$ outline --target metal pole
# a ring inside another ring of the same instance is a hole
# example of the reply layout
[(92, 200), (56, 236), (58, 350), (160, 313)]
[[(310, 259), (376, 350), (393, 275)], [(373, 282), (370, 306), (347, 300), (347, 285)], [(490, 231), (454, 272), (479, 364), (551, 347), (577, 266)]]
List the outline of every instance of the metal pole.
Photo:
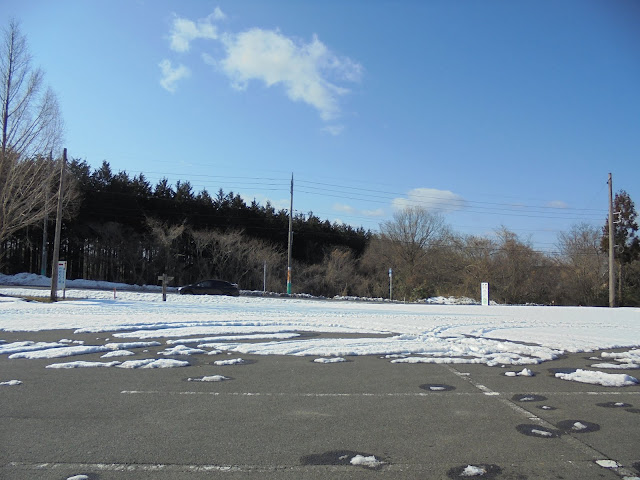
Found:
[(267, 272), (267, 263), (265, 259), (263, 267), (263, 293), (266, 293)]
[(612, 174), (609, 172), (608, 186), (609, 184), (609, 216), (608, 220), (609, 238), (609, 301), (610, 307), (615, 307), (615, 272), (614, 265), (615, 257), (614, 259), (615, 242), (614, 235), (615, 237), (613, 215), (613, 199), (612, 178)]
[(52, 264), (51, 289), (50, 297), (51, 301), (57, 301), (57, 296), (58, 270), (58, 266), (60, 246), (62, 215), (63, 198), (64, 178), (64, 173), (67, 156), (67, 149), (64, 147), (59, 186), (58, 199), (54, 245)]
[(288, 249), (288, 259), (287, 282), (287, 294), (291, 294), (291, 285), (292, 263), (292, 251), (293, 233), (292, 228), (293, 206), (293, 175), (292, 173), (291, 182), (290, 200), (289, 221)]

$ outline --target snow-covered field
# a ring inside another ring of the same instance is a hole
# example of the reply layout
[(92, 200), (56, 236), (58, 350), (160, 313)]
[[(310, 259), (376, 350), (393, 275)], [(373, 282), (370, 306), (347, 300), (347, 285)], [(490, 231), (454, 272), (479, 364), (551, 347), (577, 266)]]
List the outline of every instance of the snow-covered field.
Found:
[[(190, 355), (216, 353), (299, 355), (323, 357), (319, 362), (328, 363), (349, 355), (381, 355), (396, 363), (478, 363), (490, 365), (530, 365), (554, 359), (566, 352), (583, 352), (625, 347), (629, 351), (615, 354), (605, 353), (593, 363), (603, 369), (632, 369), (640, 366), (640, 336), (640, 309), (571, 307), (428, 304), (384, 303), (242, 296), (238, 297), (169, 295), (165, 303), (159, 292), (117, 290), (115, 299), (112, 285), (99, 285), (103, 290), (68, 289), (66, 293), (71, 300), (52, 304), (18, 299), (14, 295), (48, 296), (48, 291), (14, 287), (0, 287), (0, 294), (14, 296), (0, 297), (0, 331), (33, 331), (70, 328), (77, 333), (113, 332), (110, 345), (73, 345), (70, 340), (42, 345), (27, 342), (23, 345), (0, 343), (0, 353), (15, 358), (57, 358), (88, 353), (104, 352), (111, 366), (135, 368), (133, 363), (114, 360), (115, 352), (140, 348), (151, 340), (164, 342), (168, 347), (162, 354), (186, 358)], [(165, 358), (143, 365), (147, 368), (167, 367), (170, 359)], [(329, 333), (333, 335), (310, 336), (305, 333)], [(12, 277), (3, 276), (0, 281), (6, 285)], [(569, 379), (581, 381), (579, 375)]]

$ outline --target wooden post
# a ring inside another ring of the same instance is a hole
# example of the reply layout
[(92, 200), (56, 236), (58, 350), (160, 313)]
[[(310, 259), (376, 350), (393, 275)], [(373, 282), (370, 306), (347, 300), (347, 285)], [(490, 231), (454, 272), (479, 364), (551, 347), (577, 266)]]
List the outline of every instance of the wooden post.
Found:
[(168, 282), (173, 280), (175, 278), (173, 277), (168, 277), (166, 273), (162, 274), (164, 275), (158, 276), (158, 280), (162, 280), (162, 291), (163, 301), (166, 301), (166, 292), (167, 284)]

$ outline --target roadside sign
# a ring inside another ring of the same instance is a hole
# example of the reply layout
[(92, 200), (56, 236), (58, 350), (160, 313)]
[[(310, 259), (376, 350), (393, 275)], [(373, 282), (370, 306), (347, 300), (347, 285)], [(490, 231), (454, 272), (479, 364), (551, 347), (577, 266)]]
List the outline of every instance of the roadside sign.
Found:
[(66, 297), (66, 281), (67, 261), (58, 261), (58, 267), (57, 286), (57, 290), (63, 290), (63, 299), (67, 298)]
[(65, 290), (66, 286), (66, 279), (67, 261), (59, 261), (58, 264), (58, 268), (57, 289), (60, 290)]

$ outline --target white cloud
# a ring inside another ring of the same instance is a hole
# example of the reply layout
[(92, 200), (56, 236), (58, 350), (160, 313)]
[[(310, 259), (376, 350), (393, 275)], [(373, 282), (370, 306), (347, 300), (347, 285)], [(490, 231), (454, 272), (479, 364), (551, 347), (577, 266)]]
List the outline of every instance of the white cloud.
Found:
[(380, 209), (372, 210), (362, 210), (361, 213), (366, 216), (371, 217), (381, 217), (385, 215), (387, 213), (381, 207)]
[(546, 206), (549, 207), (553, 208), (564, 209), (568, 208), (568, 204), (563, 201), (558, 200), (554, 200), (547, 203)]
[(429, 188), (418, 188), (410, 190), (407, 194), (406, 198), (397, 198), (392, 200), (393, 207), (399, 210), (409, 207), (421, 207), (429, 211), (436, 211), (442, 213), (446, 213), (462, 209), (466, 203), (462, 197), (448, 190), (441, 190)]
[(359, 215), (369, 217), (383, 217), (386, 213), (382, 208), (374, 210), (359, 210), (349, 205), (337, 203), (332, 206), (333, 211), (340, 212), (350, 215)]
[(188, 19), (175, 16), (172, 27), (170, 37), (170, 49), (177, 52), (185, 52), (189, 51), (191, 41), (198, 39), (218, 39), (217, 26), (212, 22), (226, 18), (225, 14), (217, 7), (212, 14), (195, 22)]
[(177, 88), (177, 82), (182, 79), (190, 76), (190, 70), (182, 64), (174, 68), (169, 60), (165, 59), (158, 64), (161, 70), (162, 76), (160, 83), (162, 87), (171, 93), (175, 92)]
[(332, 206), (333, 210), (350, 214), (352, 214), (356, 213), (356, 209), (354, 207), (344, 204), (337, 203)]
[(295, 41), (277, 31), (255, 28), (238, 34), (228, 34), (221, 37), (226, 49), (227, 56), (219, 63), (222, 69), (231, 80), (234, 87), (241, 90), (245, 90), (251, 80), (261, 81), (269, 87), (276, 85), (282, 85), (291, 100), (304, 102), (314, 107), (319, 112), (322, 119), (328, 121), (337, 117), (340, 112), (338, 97), (347, 94), (349, 90), (334, 83), (333, 79), (340, 81), (359, 81), (363, 67), (347, 58), (340, 58), (333, 54), (315, 35), (309, 44)]
[(344, 125), (327, 125), (321, 130), (323, 131), (330, 134), (330, 135), (337, 136), (341, 134), (344, 130)]

